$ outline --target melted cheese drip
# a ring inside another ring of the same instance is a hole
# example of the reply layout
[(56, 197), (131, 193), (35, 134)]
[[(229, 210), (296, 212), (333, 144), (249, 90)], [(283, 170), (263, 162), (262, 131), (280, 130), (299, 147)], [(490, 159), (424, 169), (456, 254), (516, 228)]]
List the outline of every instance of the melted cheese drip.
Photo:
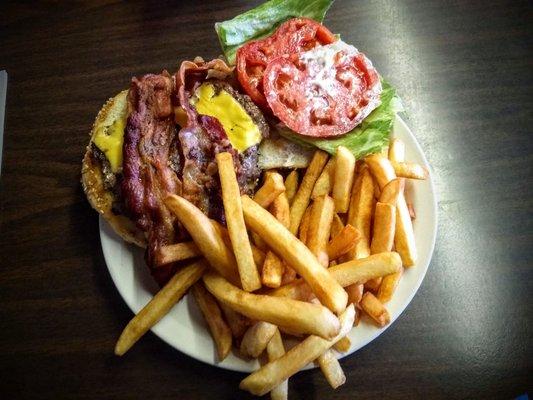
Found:
[(238, 101), (225, 90), (220, 90), (216, 95), (213, 85), (208, 83), (204, 83), (196, 90), (194, 98), (191, 99), (191, 103), (195, 106), (198, 113), (216, 118), (220, 123), (224, 129), (233, 147), (242, 152), (261, 141), (262, 137), (259, 128)]
[(109, 126), (102, 126), (97, 129), (92, 140), (95, 145), (104, 153), (110, 164), (112, 172), (116, 173), (122, 168), (122, 152), (124, 133), (126, 122), (126, 114), (123, 117), (116, 120)]

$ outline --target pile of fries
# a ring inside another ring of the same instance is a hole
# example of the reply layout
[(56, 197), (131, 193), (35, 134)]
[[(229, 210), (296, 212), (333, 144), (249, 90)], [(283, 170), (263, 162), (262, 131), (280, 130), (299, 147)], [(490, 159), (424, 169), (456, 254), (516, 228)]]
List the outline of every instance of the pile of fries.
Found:
[[(399, 139), (392, 139), (387, 154), (373, 154), (358, 162), (347, 149), (340, 147), (333, 158), (317, 150), (300, 182), (297, 169), (284, 178), (278, 171), (265, 171), (263, 184), (252, 199), (240, 195), (231, 153), (219, 153), (216, 158), (221, 184), (227, 227), (211, 220), (183, 197), (168, 195), (165, 203), (189, 233), (192, 241), (161, 247), (157, 260), (160, 265), (179, 261), (185, 264), (176, 274), (128, 324), (116, 344), (115, 354), (122, 355), (169, 311), (190, 289), (207, 323), (215, 343), (219, 359), (223, 360), (235, 345), (243, 357), (258, 358), (265, 353), (263, 365), (240, 382), (240, 388), (256, 395), (271, 393), (271, 399), (287, 399), (288, 378), (311, 362), (317, 362), (330, 386), (337, 388), (346, 381), (336, 353), (349, 351), (351, 344), (347, 335), (365, 313), (380, 328), (391, 322), (385, 305), (391, 298), (402, 276), (403, 268), (414, 266), (417, 257), (412, 224), (414, 210), (404, 196), (404, 179), (425, 179), (429, 175), (421, 165), (404, 162), (404, 145)], [(283, 344), (288, 335), (297, 338), (299, 343), (286, 352)]]

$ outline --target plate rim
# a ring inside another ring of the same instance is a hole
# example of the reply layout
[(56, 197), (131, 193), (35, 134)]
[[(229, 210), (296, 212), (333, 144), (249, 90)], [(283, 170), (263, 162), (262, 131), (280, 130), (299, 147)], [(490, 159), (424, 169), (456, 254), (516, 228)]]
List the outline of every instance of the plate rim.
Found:
[[(429, 256), (427, 262), (417, 280), (411, 293), (407, 295), (404, 306), (400, 308), (396, 315), (393, 315), (389, 324), (385, 327), (376, 329), (367, 339), (359, 343), (358, 346), (350, 348), (348, 352), (344, 353), (336, 353), (339, 360), (349, 356), (366, 346), (377, 338), (393, 325), (394, 322), (402, 315), (418, 292), (421, 285), (424, 280), (432, 260), (436, 243), (438, 224), (438, 196), (435, 188), (434, 175), (425, 155), (416, 137), (403, 119), (398, 115), (396, 115), (395, 123), (399, 123), (402, 127), (411, 137), (418, 153), (420, 154), (425, 167), (430, 171), (428, 181), (432, 195), (434, 200), (431, 205), (432, 211), (434, 218), (434, 223), (431, 229), (431, 235), (429, 239)], [(155, 324), (150, 330), (161, 340), (174, 349), (192, 358), (208, 365), (227, 370), (246, 373), (254, 370), (251, 366), (247, 369), (231, 364), (226, 364), (222, 362), (213, 362), (208, 356), (204, 357), (190, 351), (187, 346), (183, 346), (179, 347), (169, 341), (164, 333), (160, 331), (159, 324)], [(102, 216), (99, 214), (99, 232), (100, 242), (106, 266), (117, 291), (130, 310), (135, 314), (138, 312), (125, 294), (123, 294), (123, 287), (117, 282), (118, 277), (110, 266), (108, 260), (112, 257), (108, 252), (103, 235), (107, 230), (116, 235), (112, 229)], [(303, 370), (318, 368), (314, 363), (309, 363)], [(354, 328), (349, 333), (353, 334)], [(416, 268), (422, 267), (417, 264)], [(257, 364), (257, 360), (252, 362)], [(188, 296), (186, 294), (183, 299)]]

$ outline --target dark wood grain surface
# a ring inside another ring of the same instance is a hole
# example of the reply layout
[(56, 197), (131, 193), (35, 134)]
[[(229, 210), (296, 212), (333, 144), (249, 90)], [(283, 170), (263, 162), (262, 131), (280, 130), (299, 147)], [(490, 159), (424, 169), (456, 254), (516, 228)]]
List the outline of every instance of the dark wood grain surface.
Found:
[[(349, 381), (337, 391), (331, 391), (318, 370), (300, 373), (290, 382), (290, 399), (410, 398), (513, 398), (526, 392), (533, 396), (533, 177), (532, 112), (533, 106), (532, 5), (526, 1), (337, 1), (328, 14), (326, 25), (365, 52), (397, 88), (405, 103), (411, 125), (433, 168), (439, 197), (439, 228), (436, 249), (426, 278), (408, 309), (380, 338), (341, 362)], [(132, 315), (112, 283), (100, 249), (97, 214), (88, 205), (79, 184), (80, 164), (93, 118), (105, 100), (127, 86), (131, 76), (168, 69), (175, 70), (179, 61), (199, 55), (209, 59), (221, 53), (213, 28), (214, 22), (227, 19), (258, 3), (241, 1), (121, 2), (100, 0), (96, 1), (0, 4), (0, 68), (9, 72), (3, 166), (0, 187), (0, 399), (223, 399), (250, 398), (236, 388), (243, 375), (207, 366), (176, 351), (150, 333), (124, 358), (113, 357), (114, 341)]]

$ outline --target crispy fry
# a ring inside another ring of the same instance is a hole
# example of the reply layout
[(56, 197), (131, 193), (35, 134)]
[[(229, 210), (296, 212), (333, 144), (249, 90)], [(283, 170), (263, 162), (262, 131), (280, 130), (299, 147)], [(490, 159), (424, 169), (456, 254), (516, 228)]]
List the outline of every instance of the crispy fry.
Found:
[(346, 353), (350, 348), (351, 346), (351, 342), (348, 336), (345, 336), (336, 343), (335, 344), (333, 347), (338, 351), (342, 353)]
[[(361, 300), (363, 294), (364, 288), (364, 284), (360, 283), (356, 283), (345, 287), (345, 289), (348, 294), (348, 302), (352, 304), (358, 305)], [(368, 281), (371, 281), (375, 279), (381, 279), (381, 277), (377, 277), (370, 280)]]
[(246, 291), (253, 291), (261, 288), (261, 281), (253, 257), (252, 251), (243, 216), (239, 185), (236, 176), (233, 161), (233, 157), (230, 153), (224, 152), (216, 154), (216, 159), (220, 179), (225, 216), (234, 254), (236, 259), (242, 288)]
[[(285, 351), (282, 339), (278, 329), (277, 328), (270, 341), (267, 346), (268, 361), (271, 362), (281, 357), (285, 354)], [(270, 393), (271, 396), (271, 400), (287, 400), (288, 396), (288, 380), (285, 380), (277, 386), (272, 389)]]
[(348, 211), (350, 200), (350, 193), (352, 188), (355, 171), (355, 157), (348, 149), (342, 146), (338, 146), (335, 158), (335, 171), (333, 187), (333, 197), (335, 204), (335, 212), (344, 213)]
[(264, 185), (255, 193), (254, 200), (264, 208), (268, 208), (273, 201), (282, 193), (285, 191), (285, 187), (282, 176), (278, 173), (272, 172), (265, 175)]
[(290, 219), (291, 223), (290, 230), (293, 235), (297, 234), (303, 215), (309, 203), (311, 194), (316, 181), (321, 173), (328, 158), (327, 153), (320, 151), (316, 151), (308, 167), (292, 203), (290, 213)]
[(209, 272), (204, 275), (203, 279), (207, 289), (220, 301), (240, 313), (254, 320), (269, 322), (296, 332), (315, 334), (328, 338), (335, 336), (339, 329), (339, 321), (327, 308), (319, 305), (298, 301), (292, 299), (253, 294), (243, 291), (232, 285), (221, 276), (213, 272)]
[(306, 244), (307, 240), (310, 218), (313, 206), (314, 205), (310, 204), (305, 211), (299, 228), (299, 233), (298, 237), (302, 243)]
[(313, 204), (309, 220), (309, 226), (307, 232), (306, 244), (309, 249), (317, 258), (322, 265), (327, 269), (329, 262), (329, 258), (327, 252), (327, 248), (335, 207), (333, 199), (326, 195), (316, 198)]
[(346, 377), (336, 357), (334, 352), (329, 348), (327, 351), (320, 355), (317, 359), (318, 364), (323, 374), (330, 385), (334, 390), (346, 382)]
[(391, 180), (383, 189), (379, 198), (379, 202), (386, 203), (391, 205), (396, 206), (400, 193), (403, 192), (404, 186), (404, 179), (400, 178), (396, 178), (398, 179)]
[(320, 196), (327, 195), (331, 193), (333, 187), (333, 183), (335, 171), (335, 158), (330, 158), (326, 164), (320, 175), (315, 183), (311, 196), (311, 199), (314, 199)]
[(219, 229), (215, 227), (207, 217), (203, 214), (201, 210), (185, 199), (175, 195), (168, 195), (165, 200), (166, 205), (177, 217), (187, 230), (200, 250), (211, 266), (232, 283), (240, 284), (240, 280), (237, 273), (237, 264), (234, 256), (231, 250), (225, 243)]
[(266, 241), (270, 248), (288, 263), (309, 285), (321, 303), (333, 311), (339, 313), (345, 309), (347, 300), (347, 295), (343, 288), (338, 285), (328, 272), (327, 270), (322, 267), (316, 258), (304, 244), (293, 235), (278, 221), (269, 213), (246, 196), (242, 196), (242, 202), (245, 221), (248, 227), (257, 233)]
[(370, 292), (365, 292), (361, 301), (361, 306), (364, 311), (368, 315), (381, 327), (387, 325), (390, 321), (390, 316), (388, 312), (381, 302)]
[(374, 183), (368, 168), (363, 168), (361, 172), (353, 186), (347, 223), (357, 228), (361, 236), (356, 245), (348, 254), (348, 259), (363, 258), (370, 254), (370, 235), (372, 210), (374, 199)]
[[(372, 255), (366, 258), (349, 261), (329, 268), (328, 272), (341, 286), (345, 287), (353, 284), (362, 283), (377, 277), (381, 277), (398, 272), (401, 267), (401, 259), (398, 253), (392, 252)], [(312, 292), (303, 279), (298, 279), (291, 283), (283, 286), (279, 288), (266, 291), (268, 295), (273, 296), (290, 297), (288, 298), (307, 300), (305, 297)]]
[(353, 325), (355, 312), (353, 305), (351, 305), (340, 315), (341, 327), (338, 335), (331, 339), (330, 341), (314, 335), (310, 336), (287, 352), (281, 357), (265, 365), (241, 381), (240, 388), (259, 396), (266, 394), (280, 383), (284, 381), (297, 372), (306, 365), (317, 358), (326, 351), (349, 332)]
[(380, 189), (383, 189), (387, 183), (394, 179), (396, 179), (396, 175), (392, 166), (391, 162), (385, 157), (379, 154), (373, 154), (365, 157), (365, 162), (368, 166), (372, 174), (376, 180), (378, 184)]
[(296, 170), (292, 170), (288, 175), (285, 180), (285, 185), (287, 198), (289, 202), (289, 204), (291, 204), (297, 191), (298, 187), (298, 171)]
[(202, 282), (200, 281), (193, 286), (191, 290), (194, 297), (206, 321), (217, 348), (218, 357), (221, 361), (225, 359), (231, 350), (232, 342), (232, 334), (228, 325), (224, 320), (220, 309), (215, 299), (205, 288)]
[(204, 260), (200, 260), (180, 269), (169, 281), (135, 317), (130, 321), (121, 334), (115, 346), (115, 355), (122, 355), (128, 351), (131, 347), (173, 307), (194, 283), (199, 280), (206, 269), (207, 264)]
[(327, 248), (327, 253), (330, 260), (334, 260), (354, 248), (361, 235), (357, 229), (352, 226), (353, 225), (348, 224), (328, 243)]
[(379, 278), (375, 278), (368, 281), (364, 283), (364, 289), (368, 291), (375, 292), (379, 289), (380, 285), (381, 285), (382, 279), (380, 276)]
[(284, 271), (284, 266), (282, 260), (276, 255), (270, 251), (266, 255), (262, 269), (261, 280), (263, 284), (268, 287), (275, 288), (279, 287), (281, 284), (282, 278)]
[(271, 214), (287, 228), (291, 227), (290, 226), (290, 208), (288, 199), (285, 193), (281, 193), (274, 201), (271, 206), (270, 209)]
[(248, 329), (244, 335), (240, 347), (240, 352), (245, 356), (256, 358), (265, 350), (269, 342), (277, 330), (276, 325), (262, 321), (257, 322)]
[(393, 246), (395, 229), (396, 210), (394, 206), (386, 203), (382, 203), (378, 202), (376, 205), (374, 219), (372, 243), (371, 244), (371, 254), (374, 254), (391, 251)]
[(403, 269), (399, 269), (401, 270), (397, 272), (383, 277), (381, 284), (378, 291), (377, 298), (383, 303), (387, 303), (391, 299), (393, 294), (397, 287), (403, 273)]
[(424, 180), (428, 178), (429, 174), (428, 170), (419, 164), (415, 163), (402, 162), (390, 161), (394, 169), (396, 176), (405, 178), (412, 179)]
[(401, 140), (397, 138), (393, 138), (390, 142), (388, 156), (389, 160), (394, 161), (400, 162), (404, 160), (405, 158), (405, 145)]
[(194, 242), (190, 241), (191, 242), (185, 242), (169, 245), (161, 246), (158, 250), (155, 258), (157, 267), (165, 265), (170, 263), (184, 260), (196, 257), (203, 255), (202, 254)]
[(332, 239), (340, 233), (344, 227), (344, 224), (338, 214), (335, 213), (333, 219), (331, 227), (330, 236), (330, 240)]
[(251, 324), (251, 320), (243, 315), (235, 311), (229, 307), (224, 304), (220, 302), (219, 305), (222, 311), (234, 338), (241, 338)]
[(259, 267), (263, 265), (266, 256), (264, 252), (257, 248), (256, 246), (252, 245), (252, 252), (254, 260), (255, 263), (257, 267)]

